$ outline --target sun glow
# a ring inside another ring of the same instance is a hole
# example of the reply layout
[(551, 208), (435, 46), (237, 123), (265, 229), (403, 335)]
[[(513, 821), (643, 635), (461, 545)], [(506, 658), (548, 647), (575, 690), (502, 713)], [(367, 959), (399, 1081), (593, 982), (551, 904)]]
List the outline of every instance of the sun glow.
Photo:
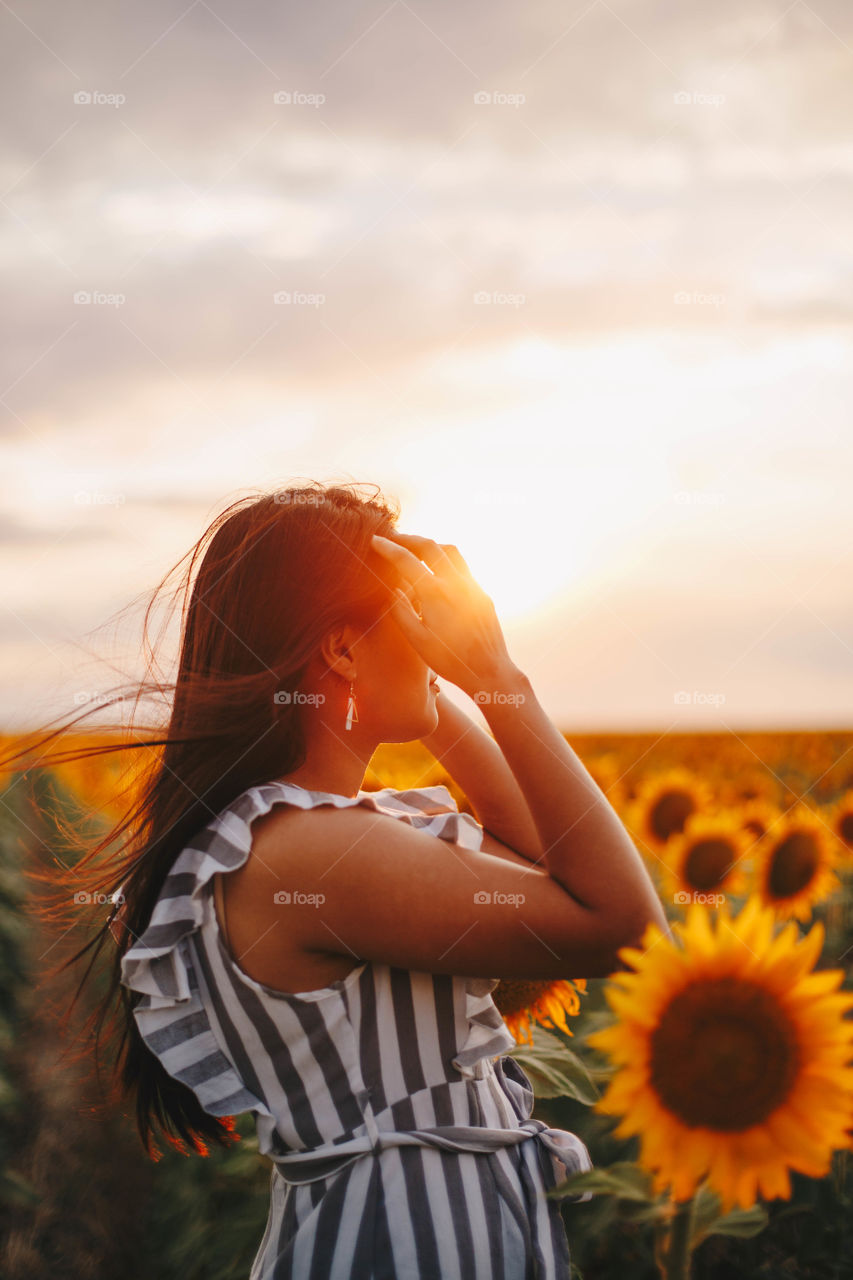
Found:
[[(430, 382), (469, 395), (473, 403), (486, 394), (489, 403), (473, 421), (470, 416), (423, 421), (423, 430), (394, 442), (394, 466), (398, 474), (418, 477), (417, 491), (403, 492), (400, 530), (456, 544), (479, 582), (491, 596), (502, 619), (529, 621), (576, 591), (587, 593), (636, 554), (647, 523), (650, 502), (672, 507), (671, 491), (678, 486), (647, 445), (660, 415), (654, 396), (637, 393), (652, 377), (654, 342), (635, 339), (602, 349), (601, 343), (574, 348), (527, 338), (475, 353), (443, 354), (421, 374)], [(619, 366), (623, 380), (615, 383), (611, 370)]]

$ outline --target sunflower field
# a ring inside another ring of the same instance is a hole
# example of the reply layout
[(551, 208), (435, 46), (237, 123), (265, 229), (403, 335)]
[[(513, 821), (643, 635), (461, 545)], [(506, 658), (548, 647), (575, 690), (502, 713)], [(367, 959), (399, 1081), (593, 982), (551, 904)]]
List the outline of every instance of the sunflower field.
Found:
[[(595, 782), (613, 806), (647, 865), (671, 928), (666, 935), (650, 924), (640, 946), (620, 952), (627, 966), (606, 978), (563, 977), (559, 982), (501, 981), (492, 996), (517, 1043), (513, 1053), (534, 1087), (536, 1117), (581, 1136), (595, 1164), (554, 1191), (591, 1191), (591, 1198), (561, 1203), (577, 1280), (853, 1278), (853, 733), (800, 733), (567, 735)], [(109, 756), (0, 777), (0, 1113), (0, 1273), (9, 1280), (39, 1275), (151, 1277), (173, 1280), (236, 1280), (245, 1277), (265, 1226), (270, 1166), (258, 1153), (251, 1116), (236, 1117), (237, 1144), (199, 1159), (168, 1150), (155, 1164), (140, 1151), (132, 1116), (101, 1107), (81, 1061), (66, 1061), (56, 1023), (82, 975), (45, 978), (60, 956), (79, 947), (82, 937), (55, 936), (26, 909), (34, 888), (27, 869), (48, 870), (64, 857), (63, 822), (90, 823), (92, 832), (113, 827), (127, 803), (134, 777)], [(462, 811), (472, 811), (456, 783), (420, 744), (381, 747), (369, 764), (364, 788), (447, 785)]]

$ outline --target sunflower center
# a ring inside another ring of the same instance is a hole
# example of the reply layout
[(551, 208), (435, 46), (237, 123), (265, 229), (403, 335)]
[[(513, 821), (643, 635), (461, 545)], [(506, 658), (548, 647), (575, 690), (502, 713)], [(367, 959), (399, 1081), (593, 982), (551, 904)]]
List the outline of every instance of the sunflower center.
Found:
[(686, 882), (696, 889), (702, 891), (712, 889), (721, 883), (733, 863), (735, 855), (731, 845), (722, 838), (706, 838), (694, 842), (690, 847), (685, 860), (683, 876)]
[(806, 832), (794, 832), (780, 841), (773, 854), (769, 869), (768, 887), (773, 897), (780, 899), (791, 897), (800, 892), (812, 879), (815, 873), (818, 859), (818, 853), (814, 837)]
[(843, 841), (849, 845), (853, 845), (853, 809), (842, 814), (839, 824), (839, 832)]
[(533, 1005), (554, 983), (549, 980), (531, 981), (502, 979), (492, 993), (492, 999), (502, 1016), (511, 1017), (522, 1013)]
[(771, 993), (757, 984), (732, 977), (693, 982), (669, 1002), (651, 1039), (650, 1079), (662, 1103), (688, 1127), (707, 1127), (724, 1132), (742, 1131), (765, 1120), (787, 1098), (799, 1068), (799, 1051), (793, 1026)]
[(667, 840), (671, 835), (682, 831), (687, 818), (694, 809), (693, 800), (685, 791), (670, 791), (661, 795), (650, 809), (650, 826), (657, 838), (663, 841)]

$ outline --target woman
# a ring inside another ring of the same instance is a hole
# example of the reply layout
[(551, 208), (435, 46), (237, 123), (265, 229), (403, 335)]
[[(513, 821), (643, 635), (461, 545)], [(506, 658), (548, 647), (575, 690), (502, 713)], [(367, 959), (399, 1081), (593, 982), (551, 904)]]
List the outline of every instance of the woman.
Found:
[[(501, 977), (540, 979), (605, 975), (620, 967), (618, 948), (638, 944), (648, 920), (667, 925), (643, 863), (614, 811), (540, 706), (528, 678), (510, 658), (492, 601), (475, 582), (457, 548), (395, 531), (396, 511), (342, 486), (307, 485), (238, 504), (217, 521), (186, 608), (174, 702), (160, 761), (142, 791), (111, 929), (118, 943), (111, 999), (121, 985), (127, 1047), (121, 1066), (122, 1087), (136, 1098), (140, 1135), (148, 1153), (155, 1125), (203, 1150), (203, 1139), (223, 1141), (236, 1113), (254, 1114), (261, 1150), (272, 1160), (270, 1211), (250, 1280), (441, 1277), (569, 1277), (569, 1251), (558, 1202), (544, 1194), (568, 1173), (591, 1165), (579, 1138), (532, 1119), (529, 1081), (507, 1052), (514, 1044), (489, 994)], [(379, 743), (423, 740), (466, 793), (477, 818), (460, 813), (446, 787), (362, 791), (367, 766)], [(436, 679), (452, 682), (482, 707), (491, 735), (443, 698)]]

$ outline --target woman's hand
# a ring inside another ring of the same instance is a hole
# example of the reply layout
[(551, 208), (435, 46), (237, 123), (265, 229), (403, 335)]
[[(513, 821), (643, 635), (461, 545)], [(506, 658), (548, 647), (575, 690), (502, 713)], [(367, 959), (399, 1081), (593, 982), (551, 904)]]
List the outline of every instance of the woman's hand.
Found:
[(465, 561), (454, 545), (437, 543), (425, 537), (395, 533), (392, 538), (373, 535), (372, 547), (387, 559), (418, 597), (421, 607), (420, 619), (404, 591), (397, 589), (392, 615), (416, 650), (440, 678), (449, 680), (473, 698), (480, 691), (497, 688), (517, 670), (509, 655), (493, 602), (474, 579)]

